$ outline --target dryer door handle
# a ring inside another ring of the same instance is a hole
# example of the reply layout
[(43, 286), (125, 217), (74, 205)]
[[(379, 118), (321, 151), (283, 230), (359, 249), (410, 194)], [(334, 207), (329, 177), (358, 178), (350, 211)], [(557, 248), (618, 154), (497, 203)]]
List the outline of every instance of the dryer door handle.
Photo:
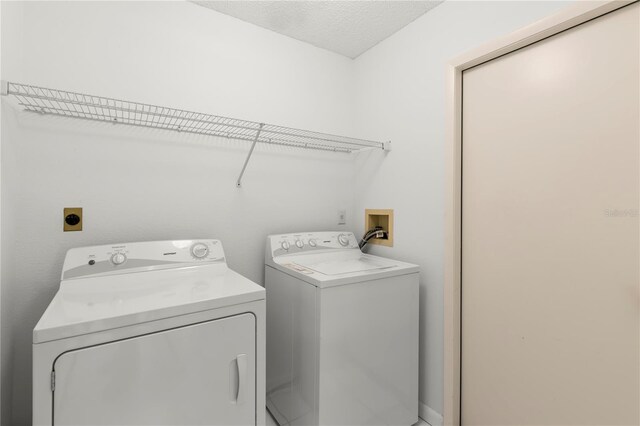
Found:
[(239, 354), (236, 358), (237, 376), (238, 380), (237, 385), (237, 391), (235, 397), (235, 404), (243, 404), (246, 398), (247, 378), (247, 354)]

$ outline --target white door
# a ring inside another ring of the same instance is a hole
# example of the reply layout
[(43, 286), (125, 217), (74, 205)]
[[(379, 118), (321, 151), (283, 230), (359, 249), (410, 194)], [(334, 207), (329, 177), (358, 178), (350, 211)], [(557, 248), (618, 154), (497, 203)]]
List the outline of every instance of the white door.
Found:
[(249, 313), (179, 328), (64, 353), (54, 362), (55, 382), (53, 417), (55, 426), (80, 425), (221, 425), (255, 425), (256, 418), (255, 395), (255, 317)]
[(640, 6), (635, 3), (509, 54), (463, 72), (462, 213), (461, 423), (482, 425), (638, 425), (640, 421), (640, 389), (639, 186)]

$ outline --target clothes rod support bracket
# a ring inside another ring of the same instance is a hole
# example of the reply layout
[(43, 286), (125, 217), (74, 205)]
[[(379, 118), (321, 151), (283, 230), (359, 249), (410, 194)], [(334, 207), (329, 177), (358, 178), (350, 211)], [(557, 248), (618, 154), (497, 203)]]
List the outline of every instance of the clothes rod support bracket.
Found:
[(264, 126), (264, 123), (260, 123), (257, 132), (250, 149), (246, 158), (243, 166), (239, 176), (236, 183), (236, 187), (239, 188), (241, 187), (241, 181), (244, 174), (249, 161), (251, 157), (255, 147), (257, 143), (262, 130)]

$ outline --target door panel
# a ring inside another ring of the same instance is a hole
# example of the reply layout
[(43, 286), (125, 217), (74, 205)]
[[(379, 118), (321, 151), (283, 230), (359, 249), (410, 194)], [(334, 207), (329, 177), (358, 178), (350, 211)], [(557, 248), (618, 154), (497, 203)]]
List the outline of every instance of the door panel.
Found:
[(640, 262), (638, 217), (639, 199), (639, 92), (640, 11), (636, 3), (463, 73), (462, 220), (461, 419), (463, 424), (502, 425), (640, 424)]
[(255, 317), (249, 313), (236, 316), (73, 351), (61, 355), (55, 362), (54, 425), (66, 425), (255, 425)]

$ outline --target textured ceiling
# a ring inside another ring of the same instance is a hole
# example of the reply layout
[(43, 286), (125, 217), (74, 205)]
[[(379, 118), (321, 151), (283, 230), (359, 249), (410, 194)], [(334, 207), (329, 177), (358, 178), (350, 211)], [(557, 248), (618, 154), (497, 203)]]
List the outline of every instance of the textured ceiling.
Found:
[(206, 0), (193, 2), (202, 6), (279, 33), (352, 58), (356, 57), (405, 26), (426, 12), (439, 4), (442, 0), (386, 1), (250, 1), (238, 0), (232, 1)]

